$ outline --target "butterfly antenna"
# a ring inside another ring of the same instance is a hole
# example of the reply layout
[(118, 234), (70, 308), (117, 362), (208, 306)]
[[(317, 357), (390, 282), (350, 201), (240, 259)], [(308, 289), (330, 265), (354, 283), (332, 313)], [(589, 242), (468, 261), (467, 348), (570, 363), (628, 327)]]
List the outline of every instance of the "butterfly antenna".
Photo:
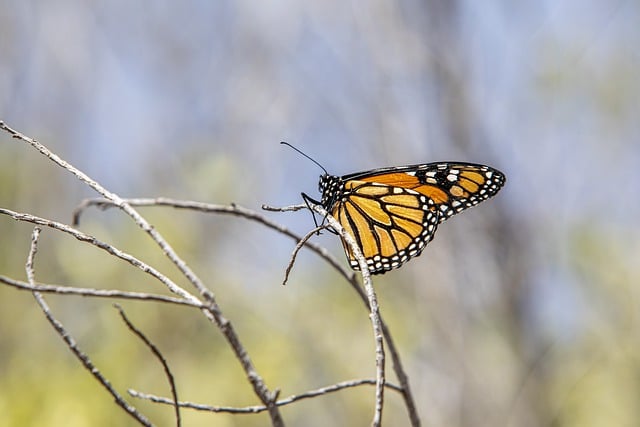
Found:
[(310, 160), (318, 166), (324, 171), (324, 173), (328, 175), (328, 173), (326, 169), (318, 162), (314, 159), (300, 150), (294, 146), (286, 142), (282, 141), (279, 143), (286, 145), (296, 151), (303, 156)]

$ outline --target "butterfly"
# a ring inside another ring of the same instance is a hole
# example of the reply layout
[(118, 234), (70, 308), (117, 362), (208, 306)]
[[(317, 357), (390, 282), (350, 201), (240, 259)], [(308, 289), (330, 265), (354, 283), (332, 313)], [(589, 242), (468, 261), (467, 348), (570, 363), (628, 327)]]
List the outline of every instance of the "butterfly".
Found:
[[(424, 248), (433, 238), (438, 225), (450, 217), (495, 195), (505, 184), (506, 179), (503, 173), (487, 165), (457, 162), (437, 162), (404, 166), (381, 168), (340, 176), (331, 175), (326, 172), (320, 176), (319, 187), (322, 196), (320, 202), (302, 193), (304, 201), (320, 205), (332, 215), (355, 240), (364, 255), (370, 274), (381, 274), (399, 267), (409, 260), (420, 255)], [(343, 246), (350, 265), (355, 271), (360, 269), (358, 262), (348, 245), (342, 240)]]

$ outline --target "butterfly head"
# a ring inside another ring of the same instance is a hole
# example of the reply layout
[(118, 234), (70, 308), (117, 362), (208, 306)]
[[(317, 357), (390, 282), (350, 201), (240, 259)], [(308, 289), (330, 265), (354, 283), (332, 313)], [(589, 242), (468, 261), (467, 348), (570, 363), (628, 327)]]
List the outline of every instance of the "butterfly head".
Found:
[(342, 192), (344, 185), (343, 180), (339, 177), (327, 174), (320, 175), (319, 184), (319, 190), (322, 196), (321, 199), (321, 205), (330, 212), (335, 203), (338, 199), (338, 197)]

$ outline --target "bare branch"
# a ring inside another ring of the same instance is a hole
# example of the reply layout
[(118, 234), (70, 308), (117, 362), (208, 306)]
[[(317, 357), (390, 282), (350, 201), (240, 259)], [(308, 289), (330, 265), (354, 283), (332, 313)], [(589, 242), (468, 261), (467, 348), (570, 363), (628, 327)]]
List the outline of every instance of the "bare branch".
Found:
[(30, 145), (55, 163), (68, 171), (108, 200), (118, 207), (134, 220), (136, 224), (152, 238), (165, 254), (208, 303), (206, 307), (202, 312), (208, 320), (215, 324), (221, 331), (232, 348), (257, 396), (268, 408), (271, 421), (273, 426), (277, 427), (285, 425), (274, 401), (277, 394), (269, 391), (262, 378), (257, 372), (254, 366), (230, 321), (224, 317), (214, 295), (184, 261), (177, 254), (169, 244), (157, 230), (129, 204), (116, 194), (109, 191), (97, 182), (81, 171), (62, 159), (39, 142), (12, 129), (0, 120), (0, 128), (10, 133), (13, 137), (21, 140)]
[[(376, 385), (378, 380), (372, 379), (361, 379), (359, 380), (353, 380), (340, 382), (329, 386), (318, 389), (305, 392), (282, 399), (278, 401), (278, 405), (286, 405), (300, 400), (314, 397), (346, 389), (363, 385)], [(395, 384), (389, 383), (385, 383), (385, 386), (397, 392), (401, 392), (401, 388)]]
[[(72, 336), (65, 329), (61, 322), (54, 318), (47, 303), (39, 292), (34, 291), (33, 296), (49, 322), (64, 341), (72, 352), (81, 362), (85, 367), (98, 381), (114, 398), (116, 403), (120, 407), (142, 425), (147, 426), (152, 426), (152, 423), (134, 407), (129, 404), (113, 387), (110, 383), (93, 364), (87, 355), (80, 350)], [(38, 239), (41, 229), (35, 226), (32, 236), (30, 250), (27, 258), (26, 267), (26, 274), (31, 285), (35, 285), (34, 261), (37, 250)]]
[(34, 283), (33, 285), (27, 282), (21, 281), (0, 275), (0, 283), (22, 290), (34, 292), (49, 293), (65, 295), (76, 295), (86, 297), (111, 298), (121, 299), (151, 301), (170, 303), (189, 306), (202, 309), (206, 308), (206, 304), (196, 301), (187, 300), (163, 295), (113, 290), (109, 290), (90, 288), (80, 288), (48, 284)]
[(260, 207), (265, 211), (278, 212), (287, 212), (291, 211), (293, 212), (305, 209), (309, 209), (308, 208), (306, 204), (301, 204), (282, 207), (275, 207), (270, 205), (264, 204)]
[(123, 320), (129, 329), (145, 343), (145, 344), (159, 360), (162, 365), (170, 385), (173, 401), (173, 405), (175, 410), (176, 422), (177, 427), (181, 426), (180, 408), (178, 404), (178, 399), (177, 390), (173, 375), (166, 360), (159, 349), (145, 336), (145, 334), (133, 325), (126, 315), (121, 305), (115, 304), (116, 309), (118, 310)]
[(299, 251), (306, 243), (311, 237), (326, 226), (320, 226), (315, 228), (302, 237), (295, 247), (290, 260), (285, 271), (285, 276), (282, 285), (286, 285), (287, 280), (295, 262), (297, 255)]
[(30, 248), (27, 258), (25, 267), (27, 278), (30, 284), (35, 283), (35, 272), (34, 268), (35, 256), (37, 252), (38, 246), (39, 236), (41, 232), (41, 227), (35, 226), (32, 233)]
[[(275, 405), (282, 406), (287, 405), (304, 399), (311, 398), (331, 393), (350, 388), (365, 385), (376, 385), (377, 379), (361, 379), (340, 382), (335, 384), (284, 398), (277, 401)], [(222, 412), (238, 414), (253, 414), (266, 411), (267, 407), (262, 405), (243, 407), (228, 407), (207, 405), (190, 402), (178, 402), (180, 407), (203, 411), (215, 412), (218, 413)], [(152, 401), (158, 403), (174, 405), (173, 400), (168, 398), (140, 392), (130, 389), (128, 391), (131, 396)], [(402, 388), (397, 385), (390, 383), (385, 383), (385, 386), (397, 392), (402, 393)]]
[(366, 291), (368, 299), (370, 311), (370, 317), (372, 324), (374, 336), (376, 352), (376, 379), (375, 408), (372, 426), (376, 427), (381, 425), (384, 400), (385, 368), (385, 359), (382, 330), (378, 304), (376, 295), (373, 287), (369, 270), (365, 258), (355, 240), (342, 226), (339, 222), (328, 213), (323, 207), (316, 204), (311, 204), (311, 208), (326, 219), (329, 224), (345, 241), (358, 262), (363, 281), (363, 285)]

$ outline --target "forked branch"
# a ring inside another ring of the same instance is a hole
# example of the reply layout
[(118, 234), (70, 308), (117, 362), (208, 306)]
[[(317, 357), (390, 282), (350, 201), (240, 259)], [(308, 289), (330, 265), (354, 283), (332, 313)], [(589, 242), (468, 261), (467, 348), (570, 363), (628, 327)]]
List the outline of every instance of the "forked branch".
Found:
[[(162, 206), (235, 215), (260, 223), (297, 241), (297, 245), (286, 273), (292, 266), (298, 251), (305, 245), (318, 254), (341, 273), (358, 293), (369, 310), (376, 344), (376, 380), (361, 380), (355, 385), (376, 384), (376, 403), (372, 425), (380, 425), (384, 400), (384, 387), (390, 387), (402, 393), (413, 427), (420, 425), (407, 377), (390, 333), (380, 316), (377, 300), (365, 261), (352, 237), (345, 233), (340, 224), (328, 215), (320, 205), (310, 207), (328, 220), (329, 225), (339, 233), (350, 247), (360, 265), (364, 288), (359, 286), (356, 275), (333, 257), (323, 248), (305, 239), (254, 211), (234, 205), (228, 206), (161, 198), (155, 199), (124, 199), (108, 191), (85, 174), (51, 152), (40, 143), (10, 128), (0, 121), (0, 128), (32, 146), (55, 163), (69, 171), (104, 197), (99, 199), (88, 199), (74, 211), (74, 224), (78, 222), (83, 211), (89, 206), (107, 207), (116, 206), (130, 216), (142, 230), (149, 234), (168, 257), (198, 291), (203, 301), (176, 285), (163, 275), (130, 255), (81, 232), (70, 226), (30, 215), (0, 208), (0, 214), (8, 215), (17, 220), (41, 225), (69, 234), (80, 240), (98, 247), (144, 271), (160, 281), (179, 297), (167, 297), (159, 295), (118, 291), (107, 291), (88, 288), (84, 289), (53, 285), (37, 284), (33, 278), (28, 283), (0, 276), (0, 282), (36, 293), (41, 292), (67, 293), (89, 296), (150, 300), (187, 305), (199, 308), (209, 320), (218, 326), (234, 351), (262, 404), (260, 411), (268, 410), (273, 425), (284, 425), (277, 408), (282, 405), (306, 398), (354, 386), (346, 382), (284, 399), (277, 400), (277, 392), (270, 392), (256, 371), (230, 322), (224, 317), (213, 295), (157, 231), (135, 210), (132, 206)], [(383, 336), (386, 341), (400, 385), (396, 386), (386, 383), (384, 366), (385, 354)], [(173, 399), (160, 398), (178, 409), (177, 393), (173, 390)], [(306, 205), (296, 205), (282, 210), (303, 210)], [(181, 402), (181, 406), (198, 408)], [(179, 424), (179, 412), (175, 413)], [(81, 354), (71, 339), (74, 348)]]

